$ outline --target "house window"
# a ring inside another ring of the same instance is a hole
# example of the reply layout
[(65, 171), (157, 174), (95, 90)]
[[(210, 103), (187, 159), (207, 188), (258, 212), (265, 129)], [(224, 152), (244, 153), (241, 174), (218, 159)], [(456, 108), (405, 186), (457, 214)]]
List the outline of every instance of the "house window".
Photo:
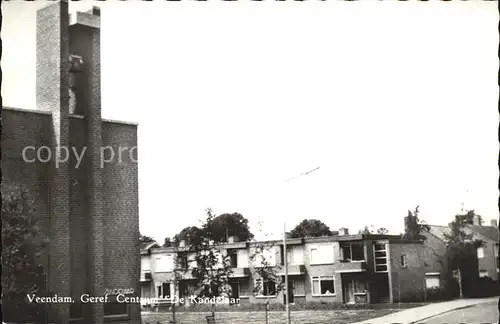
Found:
[(406, 254), (402, 254), (400, 258), (401, 266), (401, 267), (406, 268), (407, 266), (407, 256)]
[(312, 247), (310, 249), (310, 264), (314, 265), (315, 264), (333, 264), (334, 260), (333, 256), (334, 254), (333, 249), (333, 245), (331, 244), (332, 245), (327, 245)]
[(157, 287), (158, 294), (158, 298), (167, 298), (171, 296), (170, 283), (162, 283), (162, 285)]
[(183, 298), (188, 297), (192, 295), (195, 295), (197, 290), (197, 286), (194, 284), (182, 281), (180, 282), (179, 283), (179, 298)]
[(238, 268), (238, 264), (237, 260), (238, 258), (237, 251), (235, 250), (229, 250), (228, 253), (230, 258), (230, 262), (231, 268)]
[(271, 281), (264, 281), (263, 283), (262, 279), (256, 279), (256, 286), (259, 287), (259, 295), (264, 296), (276, 296), (276, 286), (275, 282)]
[(388, 270), (387, 255), (387, 251), (386, 244), (382, 243), (375, 243), (373, 246), (374, 251), (375, 267), (375, 272), (387, 272)]
[(487, 270), (480, 270), (479, 272), (479, 276), (480, 278), (484, 278), (489, 277), (489, 275)]
[(479, 247), (478, 249), (477, 247), (477, 255), (478, 259), (480, 259), (484, 258), (484, 249), (483, 247)]
[(324, 277), (313, 277), (312, 280), (312, 295), (316, 296), (325, 295), (334, 295), (335, 293), (334, 283), (334, 279), (332, 275), (327, 277), (323, 276)]
[(364, 247), (362, 243), (361, 244), (357, 243), (348, 243), (346, 244), (342, 244), (341, 247), (342, 253), (342, 257), (343, 261), (363, 261), (365, 260), (364, 251)]
[(294, 264), (294, 254), (292, 249), (287, 249), (287, 258), (288, 264)]
[(188, 269), (188, 259), (187, 255), (180, 255), (179, 258), (179, 265), (180, 269)]
[(427, 289), (439, 288), (440, 286), (440, 280), (439, 273), (430, 273), (425, 275), (425, 284)]
[(159, 272), (172, 272), (173, 270), (173, 256), (171, 255), (162, 255), (156, 257), (156, 271)]
[(105, 317), (110, 316), (108, 317), (123, 316), (128, 316), (129, 310), (128, 304), (123, 302), (118, 302), (116, 294), (115, 296), (108, 295), (108, 302), (104, 304), (104, 315)]
[(254, 263), (254, 267), (262, 267), (267, 264), (269, 266), (275, 266), (277, 261), (281, 261), (277, 258), (277, 250), (274, 248), (269, 248), (263, 247), (265, 248), (258, 248), (254, 250), (255, 256)]
[(319, 252), (318, 248), (311, 248), (310, 251), (310, 263), (313, 264), (319, 263)]

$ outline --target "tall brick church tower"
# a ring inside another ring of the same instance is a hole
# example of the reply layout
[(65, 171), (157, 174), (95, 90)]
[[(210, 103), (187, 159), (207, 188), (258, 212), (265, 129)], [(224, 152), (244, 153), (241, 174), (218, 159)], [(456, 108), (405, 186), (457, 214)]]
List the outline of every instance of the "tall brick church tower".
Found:
[[(116, 323), (140, 323), (140, 305), (113, 303), (113, 296), (109, 296), (110, 303), (80, 303), (81, 295), (104, 296), (107, 290), (123, 289), (135, 296), (140, 296), (140, 283), (138, 198), (137, 125), (129, 123), (101, 119), (100, 10), (94, 7), (91, 11), (69, 16), (68, 1), (64, 0), (50, 5), (37, 12), (36, 94), (37, 108), (33, 110), (4, 107), (2, 114), (2, 180), (6, 183), (19, 183), (29, 188), (35, 199), (35, 213), (42, 227), (42, 235), (49, 238), (50, 243), (42, 261), (46, 270), (49, 290), (54, 294), (73, 297), (75, 304), (50, 304), (50, 322), (55, 323), (103, 323), (111, 318)], [(43, 146), (51, 148), (52, 158), (43, 160), (36, 159), (36, 150)], [(69, 148), (69, 159), (65, 162), (56, 162), (58, 155), (65, 155), (64, 147)], [(80, 162), (72, 151), (85, 152)], [(105, 158), (108, 163), (102, 164), (104, 151), (115, 156)], [(26, 147), (34, 148), (27, 152)]]

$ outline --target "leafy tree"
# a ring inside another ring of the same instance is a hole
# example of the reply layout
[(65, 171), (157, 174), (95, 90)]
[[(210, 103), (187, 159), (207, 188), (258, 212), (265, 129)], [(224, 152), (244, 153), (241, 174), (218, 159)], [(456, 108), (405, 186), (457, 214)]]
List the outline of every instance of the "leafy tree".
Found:
[(164, 240), (163, 248), (164, 247), (172, 247), (173, 245), (173, 243), (169, 237), (166, 237)]
[(458, 218), (463, 225), (468, 224), (473, 225), (474, 223), (474, 219), (477, 217), (480, 227), (481, 226), (483, 222), (482, 220), (482, 216), (476, 214), (474, 210), (469, 210), (464, 213), (459, 215), (457, 215), (455, 216), (456, 220)]
[(315, 219), (305, 219), (299, 223), (291, 232), (291, 237), (295, 238), (310, 237), (331, 236), (333, 234), (329, 227), (325, 224), (319, 220)]
[(358, 234), (369, 235), (373, 234), (374, 230), (374, 226), (372, 225), (368, 226), (365, 226), (363, 229), (359, 230)]
[(382, 235), (387, 235), (389, 232), (386, 228), (382, 227), (377, 230), (377, 234)]
[(155, 240), (151, 237), (144, 235), (141, 234), (140, 237), (140, 242), (142, 243), (146, 243), (155, 242)]
[[(229, 256), (216, 245), (213, 238), (220, 238), (219, 227), (214, 223), (215, 215), (211, 209), (206, 209), (206, 218), (201, 227), (194, 230), (192, 228), (188, 232), (194, 235), (193, 239), (189, 239), (186, 251), (188, 253), (194, 253), (194, 258), (191, 270), (191, 274), (197, 287), (196, 294), (198, 298), (210, 298), (229, 297), (229, 279), (232, 273), (232, 269)], [(214, 315), (216, 303), (212, 303), (212, 316)]]
[(268, 242), (264, 243), (260, 243), (255, 246), (253, 252), (250, 256), (250, 260), (253, 262), (259, 262), (259, 266), (254, 267), (255, 272), (257, 277), (262, 280), (257, 281), (252, 292), (257, 295), (261, 293), (263, 289), (263, 284), (267, 282), (273, 283), (277, 294), (284, 290), (285, 286), (278, 273), (276, 265), (273, 264), (265, 257), (266, 251), (271, 251), (271, 249), (277, 245), (273, 242)]
[(409, 240), (421, 239), (425, 238), (421, 234), (425, 232), (430, 232), (430, 226), (421, 221), (418, 216), (419, 214), (419, 205), (412, 211), (408, 210), (408, 215), (405, 219), (405, 231), (402, 237)]
[(44, 312), (43, 306), (27, 302), (26, 295), (32, 294), (42, 295), (46, 293), (44, 284), (45, 274), (41, 265), (36, 262), (46, 242), (39, 237), (39, 228), (33, 213), (33, 202), (27, 189), (20, 185), (8, 185), (2, 184), (2, 305), (5, 321), (26, 322), (34, 319), (41, 320)]
[(211, 227), (206, 229), (209, 230), (212, 236), (212, 239), (216, 242), (227, 242), (227, 238), (231, 236), (236, 236), (242, 241), (246, 241), (251, 240), (254, 236), (249, 229), (248, 220), (238, 213), (227, 213), (214, 217), (212, 221), (206, 225)]
[[(275, 240), (269, 240), (262, 242), (257, 242), (253, 244), (249, 257), (250, 261), (254, 264), (253, 268), (255, 272), (255, 276), (260, 280), (256, 281), (255, 285), (252, 291), (254, 295), (260, 295), (264, 288), (264, 283), (273, 283), (276, 295), (283, 291), (286, 291), (286, 287), (281, 277), (278, 272), (279, 268), (279, 264), (272, 263), (270, 259), (266, 257), (266, 254), (270, 255), (274, 255), (274, 249), (278, 246), (280, 246), (280, 242)], [(262, 228), (263, 225), (260, 221), (259, 224)], [(269, 234), (265, 234), (265, 236), (269, 236)], [(277, 259), (275, 263), (279, 263)], [(291, 238), (293, 236), (289, 233)]]
[(204, 235), (203, 230), (195, 226), (190, 226), (181, 230), (178, 234), (174, 236), (174, 241), (178, 243), (181, 241), (185, 241), (189, 246), (189, 244), (198, 245), (202, 239)]
[(461, 298), (464, 294), (463, 284), (465, 278), (472, 279), (476, 277), (472, 272), (472, 268), (478, 268), (473, 266), (475, 262), (472, 261), (477, 259), (477, 248), (482, 247), (485, 243), (480, 240), (474, 239), (473, 235), (474, 234), (466, 231), (466, 225), (470, 224), (469, 222), (469, 218), (475, 211), (469, 211), (464, 214), (456, 215), (455, 220), (450, 225), (450, 233), (444, 233), (445, 243), (447, 247), (447, 254), (450, 261), (451, 269), (457, 270), (458, 276), (458, 283), (460, 287)]

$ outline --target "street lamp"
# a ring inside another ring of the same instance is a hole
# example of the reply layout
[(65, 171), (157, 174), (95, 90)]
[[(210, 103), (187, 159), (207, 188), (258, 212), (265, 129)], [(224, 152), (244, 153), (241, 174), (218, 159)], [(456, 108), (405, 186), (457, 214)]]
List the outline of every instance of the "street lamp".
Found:
[[(288, 273), (288, 263), (287, 242), (286, 225), (286, 221), (284, 222), (283, 233), (283, 244), (285, 279), (284, 291), (285, 297), (285, 304), (286, 312), (287, 324), (291, 323), (290, 315), (289, 300), (289, 293), (288, 288), (289, 290)], [(288, 182), (302, 176), (306, 176), (313, 172), (318, 170), (321, 167), (317, 167), (317, 168), (310, 170), (299, 175), (295, 177), (285, 180), (285, 182)]]

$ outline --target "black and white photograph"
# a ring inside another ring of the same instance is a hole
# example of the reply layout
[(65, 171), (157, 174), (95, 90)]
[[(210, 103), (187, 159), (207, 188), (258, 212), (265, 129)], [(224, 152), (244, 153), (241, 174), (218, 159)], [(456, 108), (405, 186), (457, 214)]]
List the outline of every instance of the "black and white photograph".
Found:
[(19, 0), (1, 2), (1, 35), (2, 324), (453, 324), (500, 324), (499, 137), (499, 10), (497, 1), (282, 0), (126, 1)]

